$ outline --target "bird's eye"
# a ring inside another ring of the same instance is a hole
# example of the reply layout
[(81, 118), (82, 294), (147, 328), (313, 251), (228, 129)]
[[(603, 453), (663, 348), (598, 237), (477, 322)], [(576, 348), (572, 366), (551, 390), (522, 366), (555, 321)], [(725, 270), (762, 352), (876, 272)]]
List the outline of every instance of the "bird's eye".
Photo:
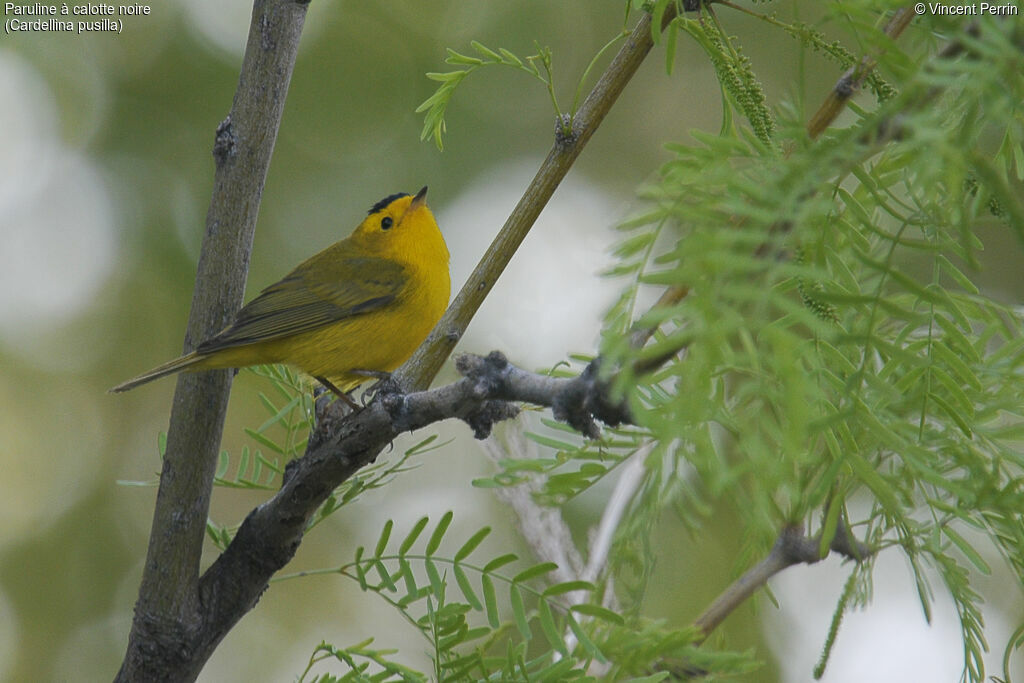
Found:
[(385, 216), (381, 221), (381, 230), (387, 230), (392, 227), (393, 223), (393, 219), (389, 216)]

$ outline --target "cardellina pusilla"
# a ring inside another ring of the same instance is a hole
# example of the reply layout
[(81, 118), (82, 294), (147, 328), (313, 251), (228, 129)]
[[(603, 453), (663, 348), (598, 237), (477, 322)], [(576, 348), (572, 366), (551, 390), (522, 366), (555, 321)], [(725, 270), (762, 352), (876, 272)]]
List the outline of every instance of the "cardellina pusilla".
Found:
[(256, 364), (285, 363), (296, 367), (336, 390), (349, 391), (367, 379), (368, 374), (392, 371), (407, 360), (441, 317), (450, 297), (449, 252), (433, 215), (425, 202), (426, 186), (413, 197), (405, 193), (392, 194), (375, 204), (353, 234), (306, 260), (276, 284), (271, 285), (239, 311), (234, 321), (217, 335), (199, 344), (196, 350), (110, 389), (116, 393), (177, 372), (241, 367)]

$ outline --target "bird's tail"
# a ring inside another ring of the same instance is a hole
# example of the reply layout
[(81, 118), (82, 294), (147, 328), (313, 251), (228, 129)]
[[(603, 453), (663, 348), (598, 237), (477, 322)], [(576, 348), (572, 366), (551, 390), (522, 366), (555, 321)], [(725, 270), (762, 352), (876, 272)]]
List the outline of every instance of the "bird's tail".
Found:
[(156, 367), (145, 373), (124, 382), (110, 389), (108, 393), (117, 393), (124, 392), (146, 383), (178, 372), (193, 366), (207, 357), (193, 352)]

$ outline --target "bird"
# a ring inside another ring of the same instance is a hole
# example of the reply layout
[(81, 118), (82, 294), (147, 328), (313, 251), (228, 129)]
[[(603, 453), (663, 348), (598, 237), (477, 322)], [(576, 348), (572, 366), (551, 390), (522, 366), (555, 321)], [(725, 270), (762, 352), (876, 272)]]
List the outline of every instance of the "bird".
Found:
[(183, 371), (195, 371), (280, 363), (290, 365), (313, 377), (351, 404), (346, 394), (373, 376), (385, 376), (405, 362), (438, 322), (450, 298), (449, 250), (427, 202), (425, 185), (414, 197), (407, 193), (394, 193), (375, 203), (352, 234), (306, 260), (239, 310), (232, 322), (214, 336), (199, 343), (194, 350), (113, 387), (110, 392), (124, 392), (157, 379)]

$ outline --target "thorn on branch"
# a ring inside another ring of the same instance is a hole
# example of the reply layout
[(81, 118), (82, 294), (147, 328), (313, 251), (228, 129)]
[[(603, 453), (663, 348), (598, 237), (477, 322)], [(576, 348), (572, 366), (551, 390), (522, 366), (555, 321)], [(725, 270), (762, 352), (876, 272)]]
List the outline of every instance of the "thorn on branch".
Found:
[(385, 397), (389, 395), (404, 395), (404, 390), (393, 374), (388, 372), (366, 371), (355, 371), (355, 374), (360, 374), (367, 377), (375, 377), (378, 381), (365, 390), (361, 399), (364, 407), (373, 399), (378, 396)]

